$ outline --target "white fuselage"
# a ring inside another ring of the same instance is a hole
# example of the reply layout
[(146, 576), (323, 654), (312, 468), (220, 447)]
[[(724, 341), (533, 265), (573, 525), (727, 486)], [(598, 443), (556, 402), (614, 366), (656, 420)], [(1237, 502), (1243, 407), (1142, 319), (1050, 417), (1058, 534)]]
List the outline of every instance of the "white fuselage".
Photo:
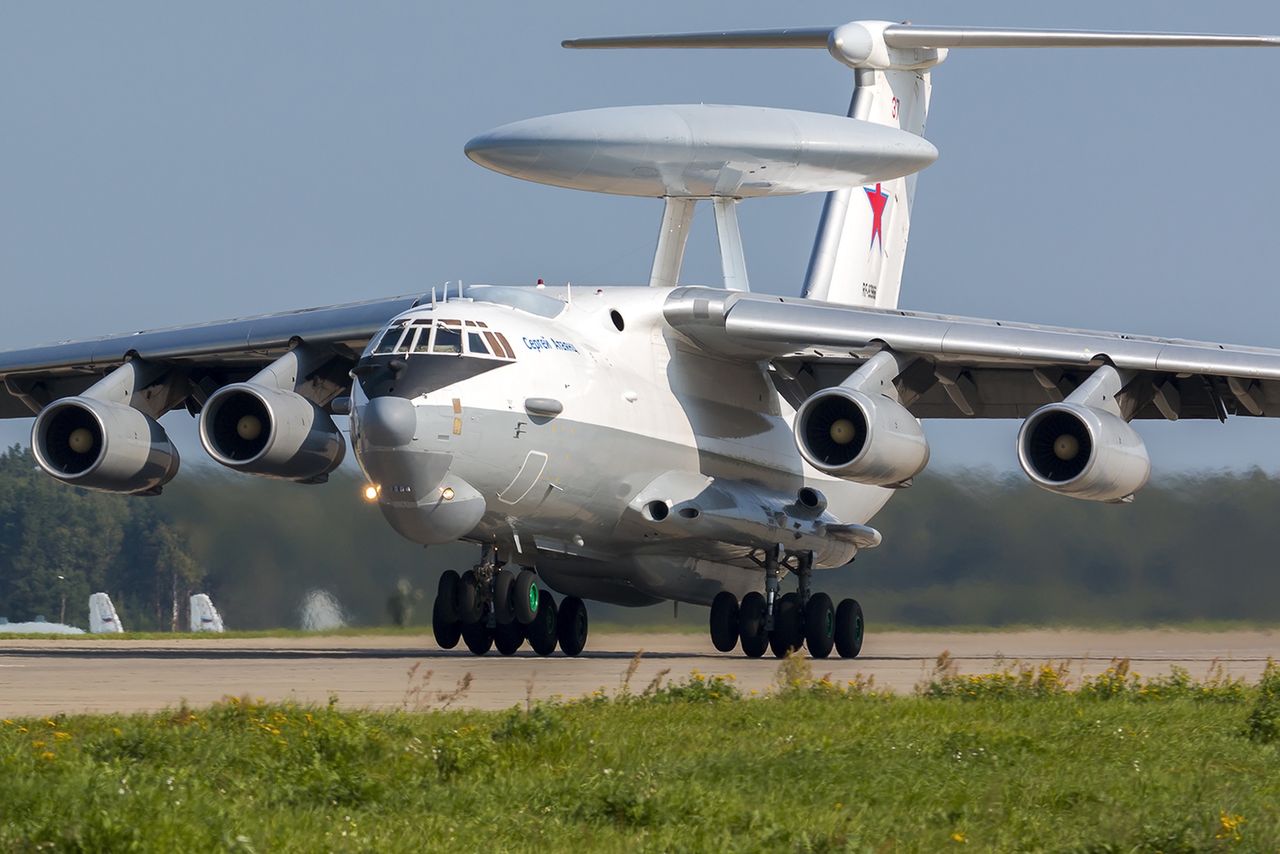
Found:
[[(704, 355), (664, 324), (665, 288), (527, 289), (541, 314), (500, 303), (502, 288), (475, 300), (455, 299), (403, 313), (391, 326), (419, 324), (424, 332), (403, 336), (399, 349), (376, 336), (356, 373), (351, 442), (389, 520), (403, 535), (424, 543), (463, 539), (493, 544), (505, 559), (532, 565), (564, 592), (634, 604), (666, 598), (707, 603), (721, 588), (740, 593), (759, 586), (761, 575), (753, 558), (772, 542), (813, 551), (817, 566), (843, 566), (855, 553), (853, 546), (820, 535), (821, 527), (791, 521), (782, 509), (806, 486), (825, 496), (827, 521), (864, 523), (884, 505), (892, 491), (831, 478), (803, 463), (791, 433), (794, 411), (773, 387), (766, 364), (728, 361)], [(455, 336), (442, 332), (433, 353), (425, 336), (433, 318), (437, 327), (472, 332), (471, 347), (455, 354)]]

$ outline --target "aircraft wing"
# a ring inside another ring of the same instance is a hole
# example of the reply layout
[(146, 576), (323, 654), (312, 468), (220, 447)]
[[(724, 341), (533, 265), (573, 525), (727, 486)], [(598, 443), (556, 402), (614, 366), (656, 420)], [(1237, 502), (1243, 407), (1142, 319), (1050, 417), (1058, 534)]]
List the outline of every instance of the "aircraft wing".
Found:
[(1280, 416), (1280, 350), (1035, 325), (896, 310), (868, 309), (802, 299), (685, 286), (672, 292), (664, 311), (667, 321), (702, 350), (728, 357), (771, 360), (782, 392), (796, 405), (816, 390), (840, 384), (856, 366), (884, 348), (914, 358), (896, 381), (902, 402), (917, 418), (1023, 418), (1047, 403), (1060, 401), (1102, 365), (1111, 365), (1134, 378), (1128, 387), (1132, 418), (1224, 418), (1228, 415)]
[(31, 417), (50, 400), (80, 393), (131, 356), (181, 367), (195, 387), (216, 388), (229, 382), (243, 381), (277, 359), (297, 340), (330, 350), (338, 363), (353, 366), (368, 340), (394, 315), (411, 307), (419, 297), (409, 295), (164, 329), (120, 334), (94, 339), (65, 342), (25, 349), (0, 351), (0, 418)]

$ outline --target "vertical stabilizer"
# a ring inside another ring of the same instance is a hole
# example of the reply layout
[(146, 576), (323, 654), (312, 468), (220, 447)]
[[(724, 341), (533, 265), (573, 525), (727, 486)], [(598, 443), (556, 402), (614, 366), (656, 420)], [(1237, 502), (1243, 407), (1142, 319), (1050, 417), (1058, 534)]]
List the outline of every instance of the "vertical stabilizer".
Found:
[(200, 593), (190, 596), (190, 632), (213, 632), (220, 633), (224, 631), (223, 620), (207, 594)]
[(90, 633), (96, 634), (111, 633), (120, 633), (124, 631), (115, 608), (108, 594), (104, 592), (99, 592), (91, 595), (89, 601)]
[[(866, 187), (842, 189), (827, 194), (803, 290), (806, 297), (845, 304), (889, 308), (897, 307), (908, 242), (911, 209), (918, 175), (913, 175)], [(931, 85), (929, 69), (908, 70), (858, 68), (849, 116), (923, 135), (928, 109)]]

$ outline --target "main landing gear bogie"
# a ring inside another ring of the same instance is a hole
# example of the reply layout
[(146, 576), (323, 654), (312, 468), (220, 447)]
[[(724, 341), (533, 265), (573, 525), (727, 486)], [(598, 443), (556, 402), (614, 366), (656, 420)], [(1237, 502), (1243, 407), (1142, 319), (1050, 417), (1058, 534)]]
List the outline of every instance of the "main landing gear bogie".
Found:
[(432, 627), (436, 642), (443, 649), (452, 649), (462, 641), (471, 653), (482, 656), (495, 647), (501, 655), (513, 655), (527, 643), (534, 653), (541, 656), (551, 655), (558, 646), (567, 655), (576, 657), (584, 648), (589, 634), (586, 605), (576, 597), (566, 597), (558, 608), (552, 595), (538, 586), (536, 573), (527, 567), (517, 572), (495, 566), (483, 559), (480, 565), (461, 574), (449, 569), (442, 574), (432, 612)]
[(864, 631), (864, 620), (861, 605), (855, 599), (843, 599), (837, 607), (826, 593), (808, 591), (813, 556), (806, 554), (799, 555), (795, 570), (798, 580), (798, 590), (780, 594), (779, 585), (781, 574), (779, 554), (768, 556), (765, 567), (766, 592), (751, 591), (740, 602), (728, 590), (718, 593), (711, 604), (710, 632), (713, 645), (721, 652), (731, 652), (740, 642), (744, 654), (752, 658), (762, 657), (767, 649), (779, 658), (805, 647), (812, 658), (825, 659), (835, 650), (841, 658), (856, 658), (861, 651)]

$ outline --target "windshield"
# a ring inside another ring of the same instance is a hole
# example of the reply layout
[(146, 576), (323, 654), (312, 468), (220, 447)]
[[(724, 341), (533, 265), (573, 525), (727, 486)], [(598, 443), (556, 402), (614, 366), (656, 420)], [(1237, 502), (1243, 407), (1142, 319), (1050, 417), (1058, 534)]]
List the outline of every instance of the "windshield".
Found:
[(396, 351), (397, 345), (400, 341), (403, 333), (409, 323), (407, 320), (394, 323), (383, 333), (381, 338), (371, 352), (376, 355), (389, 354)]
[(425, 319), (396, 321), (383, 332), (369, 351), (370, 355), (441, 355), (477, 357), (490, 359), (513, 360), (515, 355), (505, 335), (489, 328), (486, 323), (477, 320)]

